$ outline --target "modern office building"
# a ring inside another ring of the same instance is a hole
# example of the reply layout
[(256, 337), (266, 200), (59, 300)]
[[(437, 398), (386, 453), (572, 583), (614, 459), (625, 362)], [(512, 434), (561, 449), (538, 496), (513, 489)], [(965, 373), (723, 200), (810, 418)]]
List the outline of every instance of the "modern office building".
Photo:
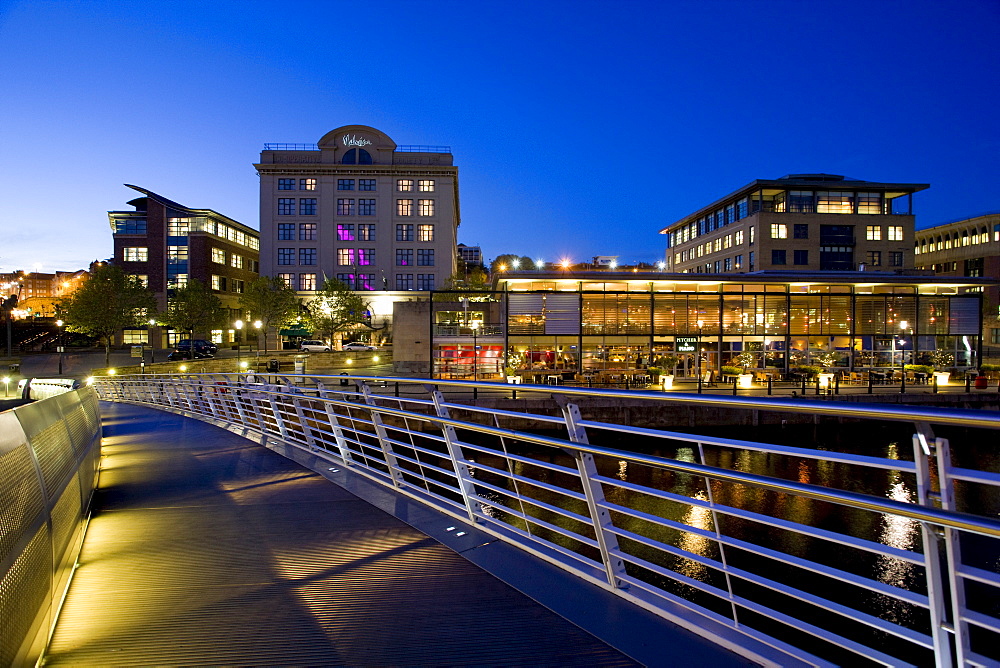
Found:
[[(155, 293), (160, 308), (164, 310), (172, 290), (195, 278), (210, 288), (231, 312), (231, 321), (239, 318), (238, 302), (246, 284), (259, 276), (259, 232), (213, 210), (189, 208), (141, 187), (125, 184), (144, 195), (128, 202), (135, 211), (108, 211), (114, 242), (114, 262), (128, 273), (138, 276)], [(154, 328), (154, 336), (151, 340), (147, 329), (125, 331), (123, 343), (151, 343), (157, 346), (169, 346), (185, 334)], [(210, 334), (216, 343), (231, 343), (236, 332), (217, 330)]]
[[(992, 213), (916, 231), (914, 244), (915, 264), (918, 269), (929, 270), (940, 276), (961, 277), (986, 277), (1000, 280), (1000, 213)], [(995, 283), (984, 289), (984, 304), (983, 335), (984, 343), (992, 348), (1000, 347), (1000, 287)]]
[(457, 253), (459, 258), (464, 262), (467, 267), (479, 267), (483, 266), (482, 250), (480, 246), (470, 246), (460, 243), (457, 246)]
[(347, 125), (328, 132), (315, 144), (266, 144), (255, 167), (260, 177), (261, 270), (264, 275), (279, 276), (306, 298), (321, 286), (324, 278), (338, 278), (356, 291), (390, 291), (398, 295), (441, 288), (456, 269), (456, 236), (459, 223), (458, 175), (449, 146), (398, 146), (387, 134), (366, 125)]
[(823, 271), (891, 271), (906, 272), (913, 269), (913, 244), (914, 222), (911, 194), (929, 187), (925, 184), (902, 184), (863, 181), (842, 176), (825, 174), (795, 174), (772, 180), (756, 180), (660, 230), (668, 237), (666, 269), (673, 272), (717, 274), (747, 273), (764, 270)]
[(468, 303), (435, 295), (429, 308), (423, 305), (427, 330), (414, 330), (414, 350), (420, 342), (435, 376), (498, 377), (504, 367), (570, 373), (607, 369), (637, 369), (663, 357), (677, 356), (676, 374), (694, 376), (696, 371), (718, 371), (725, 365), (771, 368), (785, 374), (797, 366), (818, 364), (843, 371), (928, 363), (932, 352), (941, 351), (954, 355), (953, 370), (976, 368), (981, 357), (981, 290), (992, 282), (987, 279), (897, 275), (889, 272), (764, 272), (754, 275), (702, 275), (641, 272), (541, 270), (503, 273), (496, 278), (496, 289), (488, 293), (470, 293)]

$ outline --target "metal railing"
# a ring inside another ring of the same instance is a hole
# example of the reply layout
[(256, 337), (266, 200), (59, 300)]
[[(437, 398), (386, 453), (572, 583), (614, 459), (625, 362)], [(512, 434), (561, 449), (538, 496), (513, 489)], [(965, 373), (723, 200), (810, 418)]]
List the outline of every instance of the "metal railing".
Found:
[[(981, 468), (966, 466), (973, 445), (964, 443), (954, 462), (950, 442), (931, 429), (966, 429), (987, 435), (977, 447), (994, 447), (1000, 424), (996, 413), (752, 398), (647, 393), (568, 387), (521, 386), (520, 411), (497, 400), (480, 407), (445, 397), (504, 396), (510, 387), (489, 383), (385, 377), (273, 376), (268, 383), (246, 384), (236, 375), (100, 377), (94, 381), (100, 397), (171, 410), (296, 446), (468, 522), (694, 631), (758, 659), (768, 654), (815, 665), (855, 663), (859, 657), (884, 665), (995, 665), (998, 659), (1000, 564), (1000, 477), (994, 456)], [(594, 401), (645, 402), (659, 411), (689, 409), (693, 425), (725, 410), (773, 424), (830, 419), (868, 431), (885, 424), (908, 429), (913, 449), (891, 444), (884, 456), (816, 448), (815, 442), (784, 445), (635, 426), (590, 418)], [(861, 475), (876, 481), (859, 492)], [(522, 401), (537, 392), (538, 402)]]
[(274, 150), (293, 151), (315, 151), (319, 150), (318, 144), (299, 143), (264, 143), (264, 151)]

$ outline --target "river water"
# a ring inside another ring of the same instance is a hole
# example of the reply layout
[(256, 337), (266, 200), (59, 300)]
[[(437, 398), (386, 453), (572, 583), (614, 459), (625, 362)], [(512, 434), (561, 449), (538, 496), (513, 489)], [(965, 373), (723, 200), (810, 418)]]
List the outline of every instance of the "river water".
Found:
[[(873, 616), (928, 634), (930, 629), (927, 610), (864, 586), (865, 579), (926, 595), (924, 566), (795, 532), (768, 522), (766, 518), (778, 518), (922, 554), (924, 544), (920, 525), (912, 520), (844, 507), (749, 486), (708, 482), (704, 477), (647, 467), (609, 458), (597, 458), (600, 474), (629, 483), (759, 514), (764, 521), (723, 515), (709, 508), (663, 499), (622, 487), (604, 486), (608, 501), (693, 527), (694, 532), (668, 528), (620, 513), (612, 513), (615, 525), (694, 555), (809, 592)], [(915, 475), (907, 472), (868, 468), (828, 461), (719, 447), (699, 447), (695, 442), (669, 441), (590, 431), (591, 444), (869, 494), (912, 504), (916, 499)], [(724, 573), (696, 559), (648, 547), (640, 542), (620, 539), (622, 549), (681, 576), (678, 580), (631, 564), (628, 573), (724, 615), (733, 616), (734, 608), (726, 599), (702, 593), (696, 583), (705, 583), (770, 607), (791, 616), (837, 632), (919, 665), (931, 660), (929, 653), (873, 628), (860, 616), (843, 617)], [(834, 424), (700, 429), (706, 435), (913, 461), (912, 427), (904, 424)], [(950, 439), (955, 466), (1000, 472), (1000, 446), (979, 430), (953, 429), (937, 433)], [(734, 606), (739, 622), (803, 647), (833, 661), (860, 666), (857, 656), (778, 624), (742, 606)], [(767, 559), (749, 549), (721, 545), (713, 538), (716, 530), (727, 537), (845, 571), (861, 579), (854, 585)], [(955, 489), (959, 510), (992, 517), (1000, 516), (1000, 489), (958, 483)], [(964, 563), (1000, 573), (1000, 541), (963, 536), (962, 547)], [(969, 585), (966, 589), (969, 608), (1000, 617), (1000, 596), (984, 587)], [(574, 467), (572, 458), (558, 451), (507, 442), (508, 449), (529, 458)], [(537, 486), (521, 483), (520, 491), (544, 502), (587, 514), (583, 505)], [(514, 473), (545, 483), (566, 484), (571, 477), (523, 462), (514, 465)], [(565, 547), (596, 558), (592, 549), (533, 522), (530, 531)], [(540, 507), (527, 506), (529, 514), (560, 527), (581, 530), (579, 523)], [(974, 651), (1000, 659), (997, 640), (972, 633)], [(511, 488), (513, 484), (501, 477), (478, 474), (481, 480)], [(482, 465), (505, 467), (499, 459), (476, 455)], [(481, 490), (491, 500), (503, 503), (503, 495)]]

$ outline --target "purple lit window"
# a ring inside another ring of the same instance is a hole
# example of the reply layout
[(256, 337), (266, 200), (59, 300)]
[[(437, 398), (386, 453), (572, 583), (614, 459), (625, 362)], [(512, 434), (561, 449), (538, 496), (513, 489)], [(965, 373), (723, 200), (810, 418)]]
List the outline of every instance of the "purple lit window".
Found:
[(354, 233), (354, 224), (337, 224), (337, 237), (339, 241), (351, 241), (355, 240)]
[(375, 251), (374, 247), (369, 249), (357, 249), (358, 265), (375, 265)]
[(409, 266), (413, 264), (413, 249), (396, 249), (396, 266)]

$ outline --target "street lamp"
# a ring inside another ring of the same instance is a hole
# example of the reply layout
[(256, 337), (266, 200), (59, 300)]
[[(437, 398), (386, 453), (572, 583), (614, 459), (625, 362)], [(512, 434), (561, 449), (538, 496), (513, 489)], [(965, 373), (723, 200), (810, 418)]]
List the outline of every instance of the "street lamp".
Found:
[(259, 363), (260, 344), (260, 340), (261, 330), (263, 323), (260, 319), (254, 321), (253, 325), (256, 330), (257, 346), (256, 355), (256, 359)]
[(149, 327), (148, 334), (149, 341), (150, 347), (150, 362), (152, 365), (155, 361), (154, 356), (155, 343), (154, 345), (154, 339), (152, 335), (152, 329), (156, 324), (156, 320), (151, 318), (148, 322)]
[(704, 349), (701, 343), (702, 341), (702, 332), (704, 324), (704, 320), (697, 320), (696, 324), (698, 331), (698, 345), (699, 351), (697, 355), (697, 373), (699, 380), (701, 377), (701, 360)]
[(238, 372), (240, 368), (241, 356), (241, 344), (240, 346), (241, 333), (244, 323), (241, 319), (235, 320), (234, 326), (237, 331), (236, 340), (238, 355)]
[(478, 380), (477, 368), (478, 362), (478, 354), (477, 335), (480, 323), (477, 321), (473, 321), (472, 325), (473, 341), (473, 351), (474, 355), (473, 359), (474, 377), (474, 382)]
[(61, 319), (56, 321), (56, 323), (59, 328), (59, 332), (57, 342), (57, 350), (59, 355), (58, 370), (58, 375), (63, 376), (63, 354), (64, 350), (63, 343), (62, 328), (64, 323)]
[(899, 325), (900, 333), (898, 338), (900, 353), (900, 364), (901, 376), (905, 379), (906, 372), (905, 371), (905, 350), (906, 340), (905, 338), (909, 324), (907, 320), (900, 320)]
[(5, 384), (5, 398), (9, 398), (9, 386), (10, 380), (11, 380), (9, 376), (6, 376), (2, 379)]

